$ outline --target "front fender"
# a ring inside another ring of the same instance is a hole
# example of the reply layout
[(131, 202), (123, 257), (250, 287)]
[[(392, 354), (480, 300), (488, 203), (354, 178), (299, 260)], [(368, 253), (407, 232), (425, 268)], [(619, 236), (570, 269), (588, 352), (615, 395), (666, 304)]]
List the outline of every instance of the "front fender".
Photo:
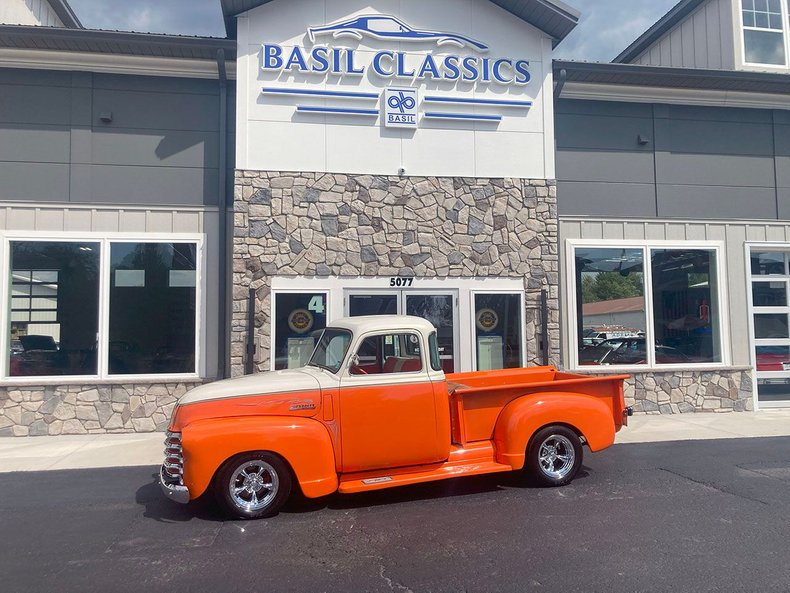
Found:
[(225, 461), (237, 454), (252, 451), (271, 451), (283, 457), (291, 467), (305, 496), (311, 498), (327, 495), (337, 490), (338, 483), (333, 446), (329, 433), (324, 425), (310, 418), (266, 416), (262, 417), (239, 417), (201, 420), (191, 423), (183, 429), (182, 440), (184, 451), (184, 483), (188, 488), (192, 499), (199, 497), (207, 490), (216, 472)]
[(496, 423), (494, 434), (497, 462), (508, 465), (516, 469), (521, 469), (525, 462), (526, 448), (532, 436), (542, 427), (553, 424), (563, 424), (572, 427), (583, 435), (592, 451), (598, 451), (613, 445), (615, 437), (613, 413), (601, 399), (585, 395), (568, 393), (540, 393), (530, 396), (526, 396), (510, 402), (501, 412)]

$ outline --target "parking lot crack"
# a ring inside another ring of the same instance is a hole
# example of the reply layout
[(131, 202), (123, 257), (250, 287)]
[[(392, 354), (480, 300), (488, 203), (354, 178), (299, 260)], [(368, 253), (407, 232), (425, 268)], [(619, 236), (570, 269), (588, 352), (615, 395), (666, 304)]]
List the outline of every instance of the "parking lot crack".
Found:
[(405, 586), (398, 582), (393, 581), (393, 580), (385, 575), (385, 568), (383, 564), (380, 564), (379, 569), (379, 574), (382, 579), (386, 582), (390, 590), (394, 591), (398, 590), (400, 591), (404, 591), (407, 593), (415, 593), (411, 589)]
[(660, 467), (658, 469), (697, 484), (717, 491), (723, 494), (725, 494), (753, 502), (755, 502), (765, 506), (770, 506), (769, 503), (763, 500), (743, 495), (733, 491), (721, 488), (712, 483), (690, 477), (679, 472), (666, 468)]

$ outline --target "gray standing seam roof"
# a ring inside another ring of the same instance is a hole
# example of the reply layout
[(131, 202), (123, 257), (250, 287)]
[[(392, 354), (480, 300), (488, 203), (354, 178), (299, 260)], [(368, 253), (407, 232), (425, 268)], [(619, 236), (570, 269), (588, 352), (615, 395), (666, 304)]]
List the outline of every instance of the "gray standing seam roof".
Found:
[[(578, 23), (580, 14), (577, 10), (565, 4), (560, 0), (490, 0), (495, 4), (550, 35), (554, 40), (555, 47), (573, 30)], [(272, 0), (221, 0), (227, 30), (229, 37), (235, 37), (236, 27), (235, 16), (267, 3)]]
[(672, 29), (706, 0), (682, 0), (616, 57), (611, 61), (615, 63), (630, 63), (638, 57), (649, 47), (668, 31)]
[(565, 82), (636, 86), (660, 88), (731, 91), (773, 94), (790, 94), (790, 76), (782, 74), (755, 72), (676, 68), (609, 63), (594, 63), (554, 60), (553, 67), (556, 77), (563, 69), (566, 73)]
[(32, 26), (0, 25), (0, 48), (47, 50), (123, 55), (206, 60), (216, 60), (218, 49), (224, 49), (227, 61), (236, 60), (236, 41), (227, 39), (158, 34)]

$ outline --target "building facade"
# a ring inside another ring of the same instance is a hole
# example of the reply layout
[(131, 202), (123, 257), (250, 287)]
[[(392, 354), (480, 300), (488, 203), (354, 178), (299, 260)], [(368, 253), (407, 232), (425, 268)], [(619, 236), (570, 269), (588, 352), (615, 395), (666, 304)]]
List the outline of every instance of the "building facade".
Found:
[(222, 0), (228, 40), (86, 30), (64, 1), (5, 3), (0, 24), (0, 259), (5, 277), (0, 314), (0, 436), (162, 430), (179, 395), (206, 381), (303, 365), (321, 328), (344, 315), (400, 313), (424, 316), (437, 325), (446, 372), (551, 364), (579, 372), (630, 372), (627, 396), (639, 411), (658, 413), (750, 410), (790, 403), (790, 145), (789, 17), (786, 2), (682, 1), (609, 65), (552, 60), (552, 51), (574, 27), (580, 15), (560, 2), (492, 0), (357, 3), (334, 0)]

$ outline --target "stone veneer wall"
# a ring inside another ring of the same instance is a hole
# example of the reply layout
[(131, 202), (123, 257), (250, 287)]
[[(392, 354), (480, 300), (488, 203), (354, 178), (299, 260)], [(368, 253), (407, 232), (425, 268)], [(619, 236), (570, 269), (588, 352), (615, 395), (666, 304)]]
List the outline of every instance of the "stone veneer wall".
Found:
[(559, 295), (558, 226), (556, 204), (556, 182), (543, 180), (415, 177), (236, 171), (233, 267), (234, 292), (231, 358), (233, 376), (243, 374), (249, 287), (256, 290), (255, 325), (267, 348), (256, 358), (259, 372), (270, 368), (270, 344), (271, 278), (275, 276), (331, 276), (500, 277), (523, 278), (526, 300), (525, 324), (528, 364), (538, 363), (537, 337), (540, 331), (540, 289), (549, 289), (549, 332), (551, 361), (559, 362)]
[(632, 377), (626, 383), (625, 392), (626, 404), (633, 406), (635, 412), (670, 414), (696, 412), (716, 412), (753, 411), (753, 385), (751, 368), (729, 368), (710, 370), (684, 370), (641, 372), (631, 372)]
[(197, 382), (160, 384), (123, 384), (1, 387), (0, 392), (0, 437), (11, 436), (74, 435), (80, 434), (150, 432), (166, 429), (177, 399), (201, 383)]

